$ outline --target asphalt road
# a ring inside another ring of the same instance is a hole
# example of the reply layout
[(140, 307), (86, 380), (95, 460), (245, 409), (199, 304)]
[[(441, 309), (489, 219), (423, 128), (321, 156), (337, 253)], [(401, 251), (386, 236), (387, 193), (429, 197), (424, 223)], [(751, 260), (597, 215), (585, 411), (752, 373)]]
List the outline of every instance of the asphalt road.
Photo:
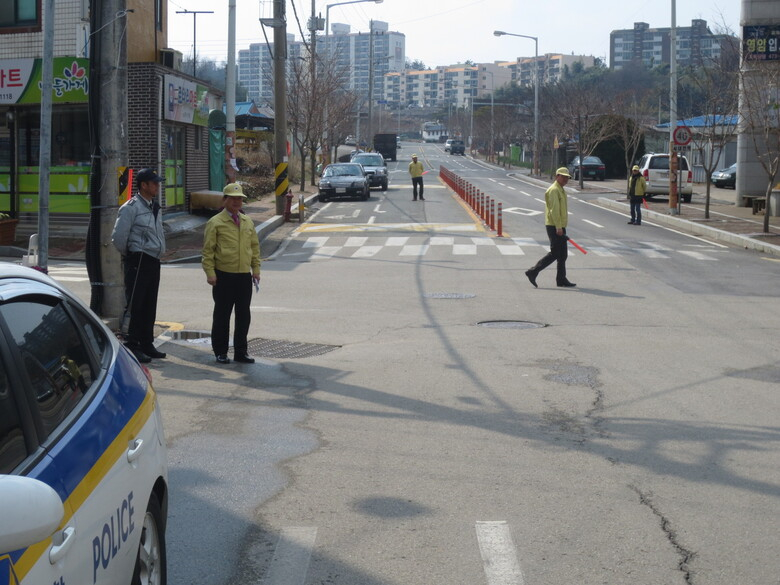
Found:
[[(168, 437), (172, 487), (169, 532), (169, 582), (173, 585), (224, 584), (447, 585), (557, 585), (564, 583), (729, 585), (779, 582), (777, 510), (780, 493), (778, 407), (778, 263), (755, 252), (719, 246), (654, 225), (627, 226), (625, 216), (596, 207), (571, 192), (569, 233), (589, 254), (571, 251), (569, 275), (576, 289), (556, 289), (552, 266), (533, 288), (522, 273), (546, 250), (541, 186), (444, 153), (439, 145), (403, 145), (402, 159), (415, 150), (429, 167), (424, 202), (413, 202), (404, 159), (390, 164), (391, 184), (387, 192), (373, 191), (370, 201), (336, 201), (323, 205), (264, 263), (260, 294), (254, 298), (251, 337), (297, 343), (316, 356), (264, 358), (252, 366), (216, 366), (206, 344), (172, 341), (163, 344), (170, 358), (152, 364)], [(164, 266), (158, 317), (191, 332), (210, 328), (210, 292), (198, 265)], [(481, 183), (504, 203), (505, 238), (494, 238), (436, 178), (440, 163)]]

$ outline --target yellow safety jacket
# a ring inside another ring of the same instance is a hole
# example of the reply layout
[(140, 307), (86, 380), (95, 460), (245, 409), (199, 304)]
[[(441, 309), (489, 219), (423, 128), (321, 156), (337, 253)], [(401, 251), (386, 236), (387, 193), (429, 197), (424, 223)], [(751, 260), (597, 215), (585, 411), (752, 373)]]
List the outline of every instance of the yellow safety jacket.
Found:
[(240, 226), (235, 224), (229, 212), (224, 209), (207, 222), (204, 233), (204, 242), (202, 252), (202, 266), (208, 278), (215, 276), (215, 270), (232, 273), (248, 273), (257, 274), (260, 270), (260, 249), (258, 237), (254, 229), (253, 221), (245, 214), (239, 212)]
[(567, 197), (564, 188), (556, 181), (545, 191), (545, 225), (556, 226), (556, 229), (565, 228), (568, 222)]

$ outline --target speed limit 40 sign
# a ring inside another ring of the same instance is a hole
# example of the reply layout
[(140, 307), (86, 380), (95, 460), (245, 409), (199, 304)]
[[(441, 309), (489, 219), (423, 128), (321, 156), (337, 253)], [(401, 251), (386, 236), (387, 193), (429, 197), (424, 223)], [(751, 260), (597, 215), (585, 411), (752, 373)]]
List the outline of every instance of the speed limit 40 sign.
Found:
[(682, 146), (686, 146), (691, 142), (692, 138), (692, 134), (689, 128), (685, 126), (677, 126), (673, 133), (673, 140), (675, 145)]

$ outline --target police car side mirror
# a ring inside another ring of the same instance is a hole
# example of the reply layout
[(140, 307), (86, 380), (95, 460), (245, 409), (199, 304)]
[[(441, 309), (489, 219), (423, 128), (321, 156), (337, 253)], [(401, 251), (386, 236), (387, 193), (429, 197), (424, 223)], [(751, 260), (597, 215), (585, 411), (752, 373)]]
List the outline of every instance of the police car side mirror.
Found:
[(58, 494), (48, 485), (35, 479), (20, 476), (0, 475), (0, 534), (0, 553), (18, 550), (39, 542), (51, 536), (59, 526), (64, 515), (63, 503)]

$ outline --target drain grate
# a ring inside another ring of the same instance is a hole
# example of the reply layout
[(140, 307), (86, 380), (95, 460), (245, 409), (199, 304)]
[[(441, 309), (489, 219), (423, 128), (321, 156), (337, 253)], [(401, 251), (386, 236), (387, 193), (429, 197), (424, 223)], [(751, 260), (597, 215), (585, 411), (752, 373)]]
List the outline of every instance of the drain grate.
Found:
[(342, 346), (334, 345), (317, 344), (294, 342), (259, 338), (249, 340), (248, 347), (249, 354), (257, 357), (293, 359), (318, 356), (340, 348)]
[(546, 324), (542, 323), (522, 321), (512, 320), (493, 320), (491, 321), (486, 321), (478, 322), (477, 325), (488, 328), (507, 329), (530, 329), (543, 328), (547, 326)]
[(473, 298), (477, 295), (469, 293), (454, 293), (438, 292), (436, 293), (425, 293), (423, 298), (438, 299), (462, 299)]

